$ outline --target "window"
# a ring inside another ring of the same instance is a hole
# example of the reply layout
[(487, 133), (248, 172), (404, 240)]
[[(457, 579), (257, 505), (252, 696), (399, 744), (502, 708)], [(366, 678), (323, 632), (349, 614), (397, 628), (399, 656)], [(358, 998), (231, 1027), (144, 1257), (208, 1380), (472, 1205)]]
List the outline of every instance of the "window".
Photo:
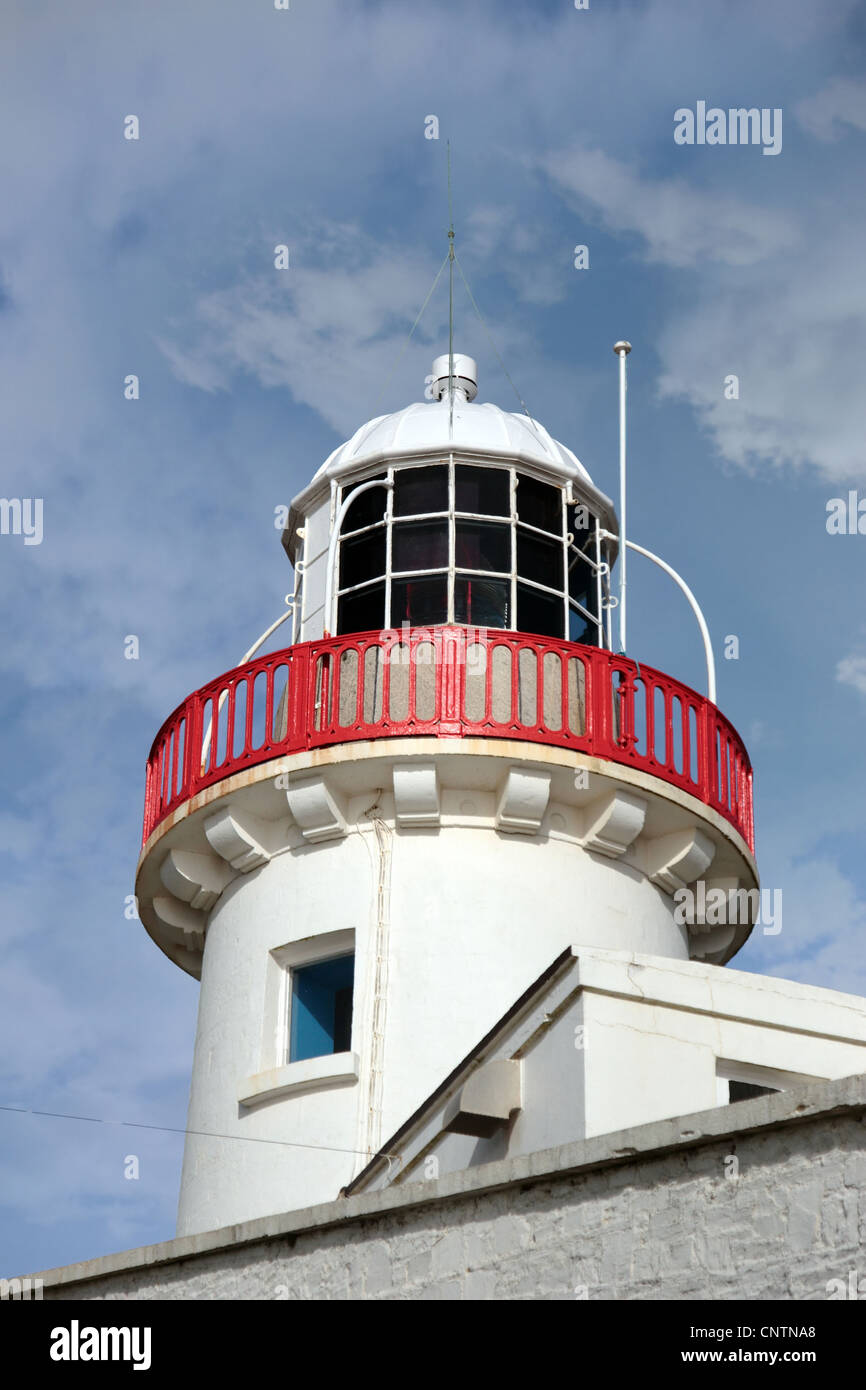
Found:
[(423, 521), (402, 522), (394, 525), (392, 533), (392, 572), (430, 570), (448, 567), (449, 536), (447, 519), (429, 522)]
[(717, 1101), (719, 1105), (733, 1104), (764, 1095), (772, 1095), (798, 1085), (818, 1080), (818, 1076), (785, 1071), (747, 1062), (728, 1059), (717, 1059), (716, 1067), (717, 1083)]
[(517, 589), (517, 630), (553, 637), (561, 637), (563, 624), (563, 602), (561, 597), (518, 582)]
[(342, 581), (347, 589), (363, 583), (376, 576), (384, 575), (386, 567), (386, 539), (384, 527), (380, 526), (372, 530), (347, 538), (342, 545)]
[(291, 971), (291, 996), (289, 1030), (289, 1062), (350, 1051), (354, 978), (354, 953), (297, 967)]
[(391, 604), (392, 626), (399, 627), (405, 622), (412, 626), (429, 626), (447, 622), (448, 605), (447, 601), (448, 579), (446, 574), (440, 576), (428, 577), (422, 576), (412, 579), (396, 579), (392, 581), (392, 600)]
[(729, 1091), (729, 1103), (734, 1103), (763, 1095), (776, 1094), (778, 1089), (772, 1087), (758, 1085), (753, 1083), (730, 1079), (728, 1083)]
[[(283, 944), (270, 950), (266, 961), (259, 1070), (239, 1080), (238, 1099), (242, 1106), (250, 1107), (327, 1088), (358, 1084), (360, 1059), (352, 1050), (353, 1014), (364, 1009), (360, 996), (355, 996), (355, 931), (351, 927), (317, 934)], [(358, 971), (358, 991), (363, 989), (363, 969)], [(354, 1027), (356, 1045), (360, 1040), (358, 1027)]]
[(381, 628), (385, 598), (385, 582), (380, 582), (351, 592), (340, 597), (338, 608), (338, 630), (342, 633), (361, 632)]
[(404, 625), (427, 626), (449, 623), (526, 632), (593, 645), (604, 645), (602, 618), (602, 550), (597, 519), (581, 504), (566, 502), (566, 488), (537, 480), (516, 467), (443, 462), (390, 470), (393, 490), (373, 488), (354, 501), (344, 521), (339, 545), (337, 631), (343, 633), (390, 630)]
[(560, 538), (538, 536), (520, 528), (517, 537), (517, 566), (519, 577), (562, 591), (563, 548)]
[(361, 494), (355, 499), (344, 518), (343, 535), (384, 521), (387, 504), (387, 491), (384, 487), (380, 489), (372, 488)]
[(510, 497), (510, 470), (458, 465), (456, 469), (455, 490), (455, 511), (477, 515), (509, 517), (511, 512)]
[(449, 466), (434, 465), (426, 467), (401, 469), (395, 473), (393, 496), (393, 514), (399, 516), (411, 516), (449, 511)]
[(505, 629), (513, 625), (509, 622), (511, 585), (509, 581), (459, 575), (455, 578), (454, 591), (454, 615), (456, 623), (476, 627)]

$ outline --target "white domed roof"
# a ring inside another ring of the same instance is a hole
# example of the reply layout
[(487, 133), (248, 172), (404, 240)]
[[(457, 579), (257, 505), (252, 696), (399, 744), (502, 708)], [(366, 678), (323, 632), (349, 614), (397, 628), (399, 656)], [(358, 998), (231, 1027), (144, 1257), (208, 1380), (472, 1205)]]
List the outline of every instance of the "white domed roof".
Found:
[(561, 485), (570, 483), (575, 500), (586, 502), (608, 530), (618, 530), (612, 502), (593, 483), (589, 474), (572, 451), (554, 439), (542, 425), (525, 414), (508, 412), (491, 403), (479, 403), (472, 398), (478, 385), (474, 359), (456, 353), (452, 359), (454, 376), (453, 410), (449, 395), (448, 357), (443, 355), (434, 362), (432, 403), (414, 403), (403, 409), (368, 421), (345, 443), (336, 448), (291, 505), (288, 522), (282, 537), (285, 550), (294, 561), (298, 528), (330, 486), (368, 478), (376, 467), (434, 459), (453, 452), (461, 459), (521, 464)]
[(505, 457), (538, 464), (566, 478), (578, 478), (591, 483), (590, 476), (573, 452), (557, 441), (537, 422), (522, 414), (507, 412), (492, 403), (469, 402), (461, 391), (456, 391), (454, 400), (452, 432), (450, 407), (447, 394), (439, 401), (412, 404), (399, 411), (373, 419), (359, 428), (351, 439), (336, 449), (317, 472), (314, 481), (319, 483), (324, 477), (336, 478), (369, 462), (452, 450), (482, 455)]

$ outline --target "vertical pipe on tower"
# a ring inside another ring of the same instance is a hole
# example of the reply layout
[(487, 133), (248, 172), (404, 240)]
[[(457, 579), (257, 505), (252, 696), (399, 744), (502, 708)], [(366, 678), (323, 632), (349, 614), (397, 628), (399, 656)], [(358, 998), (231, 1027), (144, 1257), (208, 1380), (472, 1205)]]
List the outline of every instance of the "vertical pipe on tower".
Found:
[(620, 644), (622, 653), (626, 653), (626, 455), (626, 358), (631, 349), (631, 344), (621, 339), (614, 346), (614, 351), (619, 358), (619, 421), (620, 443), (620, 591), (619, 613), (620, 627)]

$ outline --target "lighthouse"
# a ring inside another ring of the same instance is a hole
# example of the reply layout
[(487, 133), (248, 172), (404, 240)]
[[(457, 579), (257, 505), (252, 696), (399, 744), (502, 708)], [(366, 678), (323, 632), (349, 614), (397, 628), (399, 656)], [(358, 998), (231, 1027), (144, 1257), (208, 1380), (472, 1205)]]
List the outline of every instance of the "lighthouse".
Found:
[[(431, 399), (372, 420), (335, 450), (294, 500), (281, 541), (294, 572), (288, 645), (247, 660), (188, 696), (161, 727), (148, 759), (143, 843), (135, 885), (141, 922), (170, 961), (201, 981), (178, 1228), (184, 1235), (332, 1200), (383, 1154), (383, 1147), (565, 951), (619, 962), (633, 986), (631, 961), (654, 962), (697, 987), (733, 957), (753, 927), (757, 895), (751, 765), (742, 740), (711, 697), (628, 657), (615, 640), (617, 564), (625, 557), (617, 512), (576, 456), (531, 417), (479, 401), (474, 359), (452, 352), (433, 362)], [(712, 1068), (656, 1087), (630, 1085), (624, 1072), (583, 1070), (581, 1088), (568, 1096), (577, 1138), (715, 1104), (717, 1067)], [(506, 1116), (523, 1104), (516, 1072), (499, 1069), (487, 1089), (508, 1091)], [(739, 914), (711, 913), (712, 895), (744, 904)]]

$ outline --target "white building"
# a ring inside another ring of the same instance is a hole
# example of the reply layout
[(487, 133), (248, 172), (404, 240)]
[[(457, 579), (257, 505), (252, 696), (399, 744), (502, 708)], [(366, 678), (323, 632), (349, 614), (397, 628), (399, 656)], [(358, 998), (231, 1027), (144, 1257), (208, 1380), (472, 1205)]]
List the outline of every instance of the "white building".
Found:
[(534, 421), (476, 401), (475, 363), (458, 355), (450, 392), (447, 356), (434, 363), (434, 400), (369, 422), (331, 456), (294, 502), (283, 542), (296, 571), (293, 644), (228, 672), (188, 698), (163, 725), (152, 750), (137, 891), (141, 919), (158, 946), (202, 983), (178, 1227), (183, 1236), (373, 1190), (713, 1107), (740, 1097), (865, 1070), (866, 1000), (723, 969), (749, 936), (757, 903), (750, 764), (739, 735), (705, 696), (611, 650), (609, 573), (618, 553), (616, 513), (575, 456)]

